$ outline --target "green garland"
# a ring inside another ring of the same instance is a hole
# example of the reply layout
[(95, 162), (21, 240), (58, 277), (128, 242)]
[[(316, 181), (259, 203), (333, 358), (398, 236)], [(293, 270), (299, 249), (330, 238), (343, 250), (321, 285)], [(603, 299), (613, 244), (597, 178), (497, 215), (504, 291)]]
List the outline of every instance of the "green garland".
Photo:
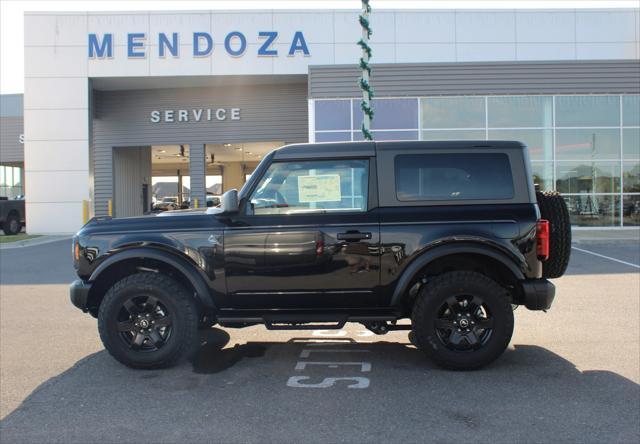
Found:
[(368, 79), (371, 74), (371, 67), (368, 60), (372, 57), (372, 47), (367, 43), (373, 32), (367, 15), (372, 11), (368, 0), (362, 0), (362, 14), (359, 15), (358, 20), (363, 32), (363, 37), (356, 43), (361, 47), (363, 54), (359, 61), (359, 66), (362, 71), (362, 77), (359, 78), (358, 83), (360, 88), (363, 92), (363, 98), (360, 104), (361, 109), (366, 117), (363, 121), (361, 129), (365, 140), (373, 140), (372, 134), (365, 122), (373, 119), (374, 111), (370, 103), (371, 100), (374, 96), (374, 92)]

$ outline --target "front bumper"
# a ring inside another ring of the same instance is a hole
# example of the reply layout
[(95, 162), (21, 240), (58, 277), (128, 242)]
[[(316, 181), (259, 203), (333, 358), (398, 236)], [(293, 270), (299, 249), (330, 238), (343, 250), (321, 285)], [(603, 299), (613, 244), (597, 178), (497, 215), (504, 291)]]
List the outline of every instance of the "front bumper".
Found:
[(80, 279), (73, 282), (70, 286), (70, 299), (73, 305), (87, 313), (88, 310), (87, 306), (88, 296), (89, 292), (91, 288), (91, 284), (84, 281)]
[(546, 310), (550, 308), (555, 296), (555, 287), (551, 282), (546, 279), (532, 279), (530, 280), (526, 280), (522, 282), (524, 305), (530, 310)]

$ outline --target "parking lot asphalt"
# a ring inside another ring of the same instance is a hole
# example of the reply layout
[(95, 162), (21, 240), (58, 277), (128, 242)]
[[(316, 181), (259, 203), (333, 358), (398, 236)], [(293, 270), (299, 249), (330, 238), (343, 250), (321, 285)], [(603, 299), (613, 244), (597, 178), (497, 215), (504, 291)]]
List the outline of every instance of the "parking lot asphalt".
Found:
[[(68, 284), (73, 278), (68, 241), (0, 252), (0, 442), (381, 442), (455, 441), (496, 442), (639, 442), (640, 436), (640, 272), (640, 242), (628, 241), (580, 241), (574, 250), (568, 274), (555, 281), (558, 297), (549, 313), (516, 310), (516, 328), (510, 348), (500, 359), (480, 372), (451, 372), (437, 368), (408, 342), (406, 331), (374, 336), (355, 323), (341, 331), (270, 332), (259, 326), (242, 329), (214, 328), (202, 335), (202, 345), (193, 361), (168, 370), (135, 371), (118, 364), (102, 349), (94, 319), (72, 307), (68, 300)], [(629, 266), (600, 256), (623, 260)]]

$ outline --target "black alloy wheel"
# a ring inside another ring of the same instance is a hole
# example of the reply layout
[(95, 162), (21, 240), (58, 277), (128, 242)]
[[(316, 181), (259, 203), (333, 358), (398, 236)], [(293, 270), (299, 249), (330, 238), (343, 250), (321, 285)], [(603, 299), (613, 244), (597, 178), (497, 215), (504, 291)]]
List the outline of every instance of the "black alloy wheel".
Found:
[(130, 298), (124, 302), (118, 315), (118, 321), (117, 326), (120, 336), (128, 347), (134, 350), (143, 351), (154, 351), (163, 347), (166, 343), (172, 333), (171, 316), (166, 307), (153, 296), (147, 295), (143, 295)]
[(434, 324), (437, 336), (443, 345), (449, 349), (459, 351), (472, 351), (483, 347), (489, 340), (493, 331), (494, 320), (487, 306), (479, 296), (461, 294), (448, 297), (437, 312), (437, 318)]

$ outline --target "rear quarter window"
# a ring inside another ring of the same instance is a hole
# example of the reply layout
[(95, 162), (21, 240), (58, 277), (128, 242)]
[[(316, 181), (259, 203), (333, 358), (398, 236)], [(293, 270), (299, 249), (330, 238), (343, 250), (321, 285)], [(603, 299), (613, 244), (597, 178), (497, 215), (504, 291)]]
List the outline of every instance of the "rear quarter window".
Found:
[(397, 155), (394, 162), (395, 174), (396, 198), (401, 201), (506, 200), (514, 198), (514, 189), (513, 178), (508, 155), (503, 153), (435, 153), (433, 154), (415, 154)]

